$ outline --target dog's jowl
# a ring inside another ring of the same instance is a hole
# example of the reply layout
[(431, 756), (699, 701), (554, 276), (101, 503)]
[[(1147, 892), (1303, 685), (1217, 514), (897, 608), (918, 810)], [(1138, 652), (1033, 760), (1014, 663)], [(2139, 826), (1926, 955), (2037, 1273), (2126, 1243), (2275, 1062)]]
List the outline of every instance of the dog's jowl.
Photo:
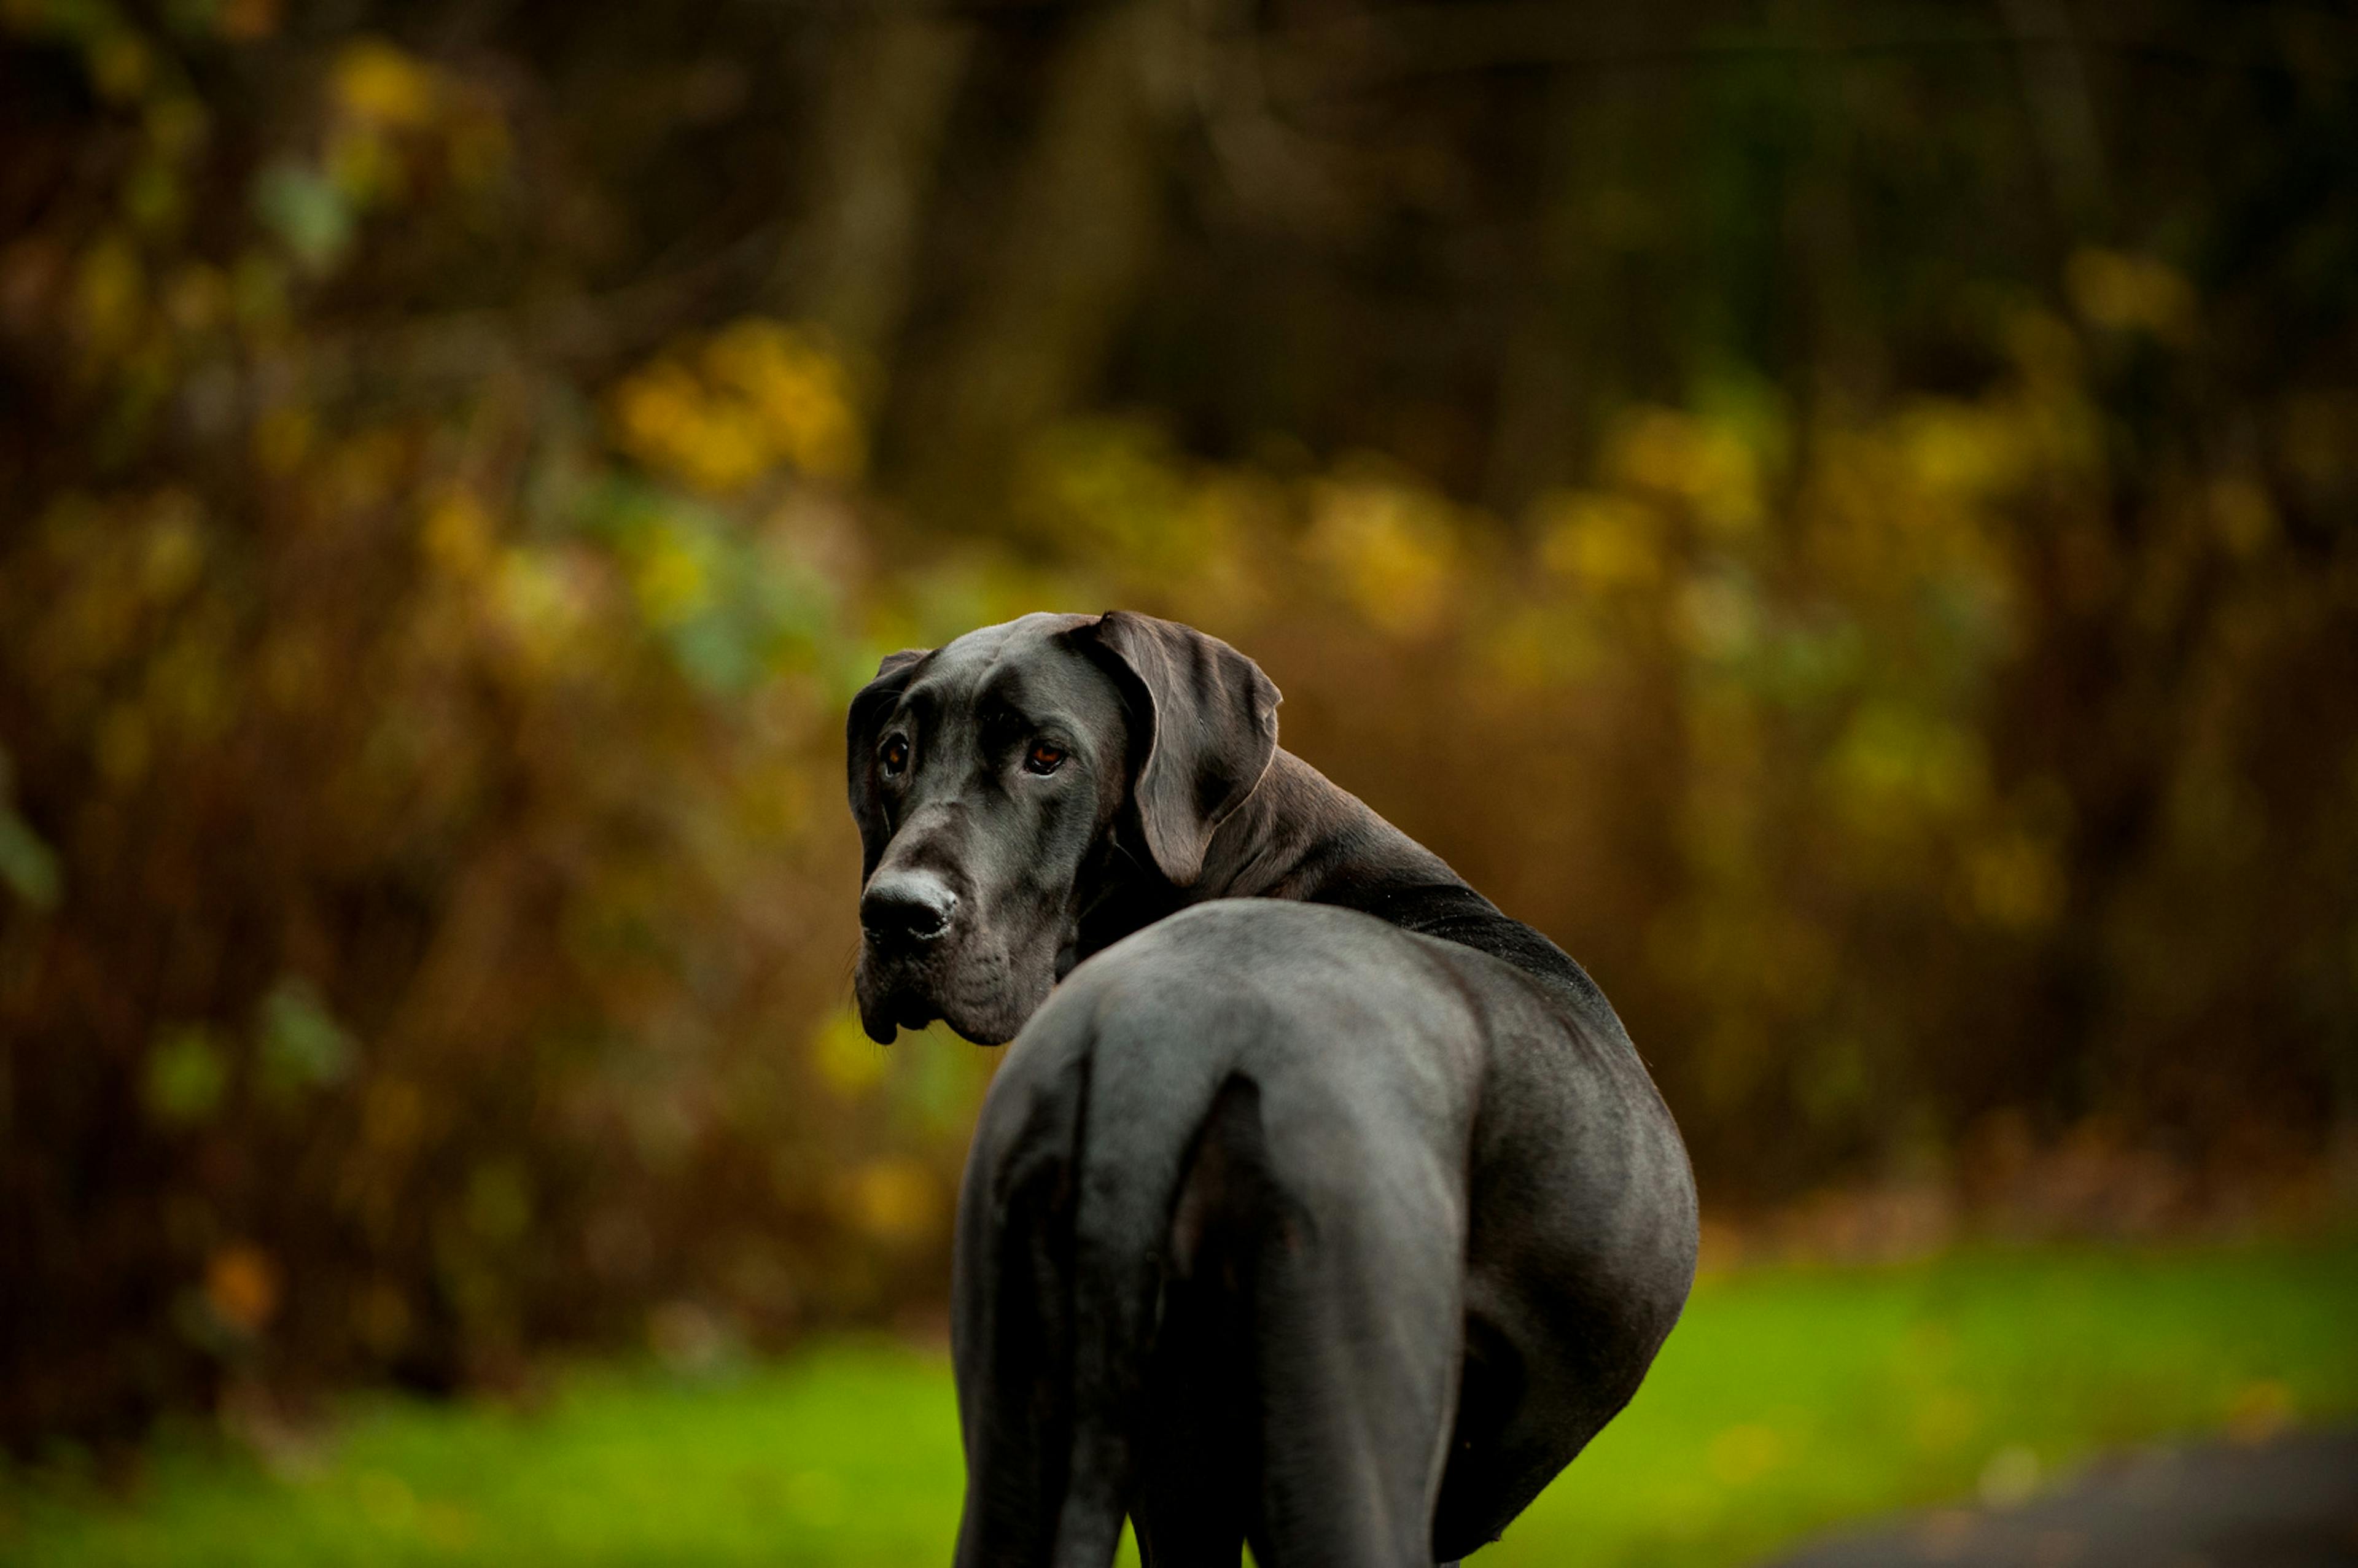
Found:
[(1615, 1013), (1583, 968), (1539, 933), (1507, 917), (1427, 851), (1277, 744), (1277, 688), (1235, 648), (1183, 625), (1121, 613), (1031, 616), (887, 660), (849, 714), (849, 785), (865, 850), (858, 1001), (876, 1038), (939, 1018), (977, 1043), (1014, 1042), (986, 1100), (961, 1192), (955, 1266), (954, 1347), (968, 1472), (959, 1566), (1109, 1563), (1126, 1514), (1152, 1565), (1235, 1564), (1246, 1541), (1264, 1567), (1400, 1568), (1452, 1560), (1495, 1538), (1632, 1395), (1687, 1298), (1697, 1245), (1694, 1187), (1677, 1130)]

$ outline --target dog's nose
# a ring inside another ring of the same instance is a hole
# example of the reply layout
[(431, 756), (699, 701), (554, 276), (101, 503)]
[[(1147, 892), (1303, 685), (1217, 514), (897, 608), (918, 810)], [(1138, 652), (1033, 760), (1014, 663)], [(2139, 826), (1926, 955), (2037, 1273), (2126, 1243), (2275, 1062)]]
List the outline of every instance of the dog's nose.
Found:
[(934, 876), (924, 872), (910, 871), (882, 874), (871, 883), (859, 906), (862, 928), (871, 939), (886, 945), (909, 946), (935, 942), (946, 933), (957, 903), (957, 896)]

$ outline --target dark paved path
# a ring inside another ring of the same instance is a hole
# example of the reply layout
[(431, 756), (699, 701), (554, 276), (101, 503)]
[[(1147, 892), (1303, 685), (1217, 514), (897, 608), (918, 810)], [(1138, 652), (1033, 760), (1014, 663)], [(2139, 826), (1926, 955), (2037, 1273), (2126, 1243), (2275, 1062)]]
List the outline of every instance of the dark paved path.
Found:
[(2064, 1489), (2009, 1509), (1963, 1509), (1923, 1515), (1827, 1540), (1781, 1561), (1776, 1568), (1908, 1568), (1936, 1563), (1950, 1568), (2358, 1568), (2358, 1431), (2294, 1434), (2253, 1447), (2222, 1444), (2126, 1455), (2098, 1464)]

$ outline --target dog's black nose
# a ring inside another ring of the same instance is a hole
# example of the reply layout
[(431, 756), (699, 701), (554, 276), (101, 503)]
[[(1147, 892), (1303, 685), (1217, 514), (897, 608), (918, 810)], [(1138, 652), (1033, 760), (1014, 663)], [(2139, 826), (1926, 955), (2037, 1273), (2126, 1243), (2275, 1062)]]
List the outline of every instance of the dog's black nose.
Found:
[(918, 871), (881, 874), (870, 885), (860, 904), (860, 922), (869, 937), (882, 944), (896, 946), (920, 945), (936, 940), (946, 933), (957, 903), (957, 896), (934, 876)]

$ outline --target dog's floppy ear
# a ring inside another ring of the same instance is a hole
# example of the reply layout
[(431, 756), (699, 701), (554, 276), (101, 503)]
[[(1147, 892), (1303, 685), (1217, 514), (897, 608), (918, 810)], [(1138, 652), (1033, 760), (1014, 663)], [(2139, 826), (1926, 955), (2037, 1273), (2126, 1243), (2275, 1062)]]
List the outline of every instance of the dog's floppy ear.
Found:
[(1122, 687), (1135, 718), (1132, 745), (1137, 769), (1131, 792), (1148, 848), (1160, 871), (1175, 886), (1191, 886), (1198, 877), (1213, 834), (1260, 784), (1276, 751), (1278, 689), (1255, 663), (1224, 642), (1184, 625), (1117, 610), (1069, 633), (1076, 645), (1092, 652)]
[(890, 836), (878, 785), (876, 751), (882, 739), (878, 728), (906, 686), (914, 668), (931, 650), (907, 650), (888, 654), (881, 661), (876, 677), (851, 698), (847, 723), (847, 754), (849, 802), (861, 836), (863, 854), (862, 883), (873, 874)]

